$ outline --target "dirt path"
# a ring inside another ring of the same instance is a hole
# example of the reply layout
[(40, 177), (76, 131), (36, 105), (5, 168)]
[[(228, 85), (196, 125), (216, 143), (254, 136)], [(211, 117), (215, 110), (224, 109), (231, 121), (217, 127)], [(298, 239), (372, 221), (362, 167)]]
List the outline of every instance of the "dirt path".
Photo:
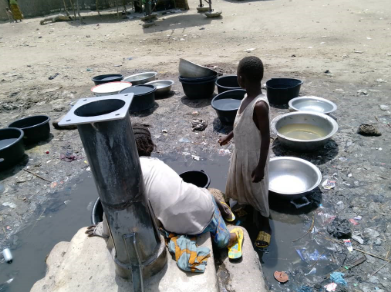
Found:
[[(367, 216), (360, 229), (373, 228), (382, 233), (382, 243), (369, 236), (363, 248), (378, 254), (386, 255), (391, 234), (391, 223), (385, 214), (391, 209), (389, 180), (390, 174), (390, 133), (391, 113), (378, 108), (381, 104), (390, 106), (391, 60), (391, 8), (389, 1), (339, 0), (313, 1), (306, 0), (246, 1), (216, 1), (214, 8), (223, 10), (223, 18), (211, 20), (196, 12), (197, 1), (191, 0), (189, 12), (162, 15), (154, 27), (143, 29), (139, 18), (118, 20), (115, 14), (97, 16), (93, 13), (84, 13), (86, 26), (71, 22), (40, 26), (41, 18), (29, 19), (17, 24), (0, 23), (0, 126), (5, 127), (16, 118), (38, 113), (48, 114), (53, 120), (65, 113), (77, 98), (90, 96), (91, 77), (99, 74), (120, 72), (126, 74), (148, 70), (158, 71), (158, 78), (175, 80), (175, 94), (170, 98), (158, 101), (154, 111), (131, 118), (151, 124), (154, 137), (161, 152), (191, 154), (206, 158), (216, 156), (220, 149), (215, 143), (219, 135), (227, 130), (221, 127), (208, 101), (193, 102), (184, 97), (178, 79), (177, 67), (180, 56), (201, 64), (212, 64), (226, 73), (234, 73), (238, 60), (251, 54), (261, 57), (265, 65), (265, 80), (276, 76), (297, 77), (305, 81), (300, 95), (315, 95), (328, 98), (338, 104), (337, 116), (340, 130), (335, 139), (338, 148), (320, 153), (320, 157), (306, 157), (320, 167), (325, 178), (337, 176), (337, 189), (324, 194), (324, 200), (334, 205), (341, 200), (347, 209), (339, 212), (347, 217), (356, 215)], [(27, 150), (28, 157), (22, 164), (11, 171), (1, 174), (1, 183), (6, 189), (0, 197), (0, 248), (14, 240), (13, 234), (26, 226), (28, 220), (38, 217), (44, 210), (46, 201), (59, 190), (67, 186), (67, 181), (88, 168), (77, 131), (60, 131), (53, 129), (51, 142)], [(383, 133), (381, 137), (364, 139), (355, 133), (360, 123), (375, 123)], [(209, 125), (205, 132), (199, 134), (191, 132), (190, 122), (195, 113), (199, 117), (207, 120)], [(363, 269), (364, 274), (379, 267), (379, 262), (372, 259)], [(65, 162), (59, 158), (69, 151), (77, 157), (77, 161)], [(24, 171), (24, 167), (52, 181), (48, 183)], [(364, 284), (389, 287), (389, 280)], [(272, 108), (272, 117), (284, 111)], [(282, 153), (277, 146), (273, 149), (276, 156)], [(15, 204), (17, 208), (1, 205), (7, 202)], [(56, 72), (60, 74), (53, 80), (47, 79)], [(388, 272), (387, 266), (381, 273)]]

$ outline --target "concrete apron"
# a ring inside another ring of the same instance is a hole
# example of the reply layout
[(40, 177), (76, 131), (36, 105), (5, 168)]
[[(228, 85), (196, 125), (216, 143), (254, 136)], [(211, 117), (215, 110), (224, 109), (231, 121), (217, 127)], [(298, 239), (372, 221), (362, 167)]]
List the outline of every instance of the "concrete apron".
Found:
[[(96, 292), (119, 291), (117, 292), (133, 291), (132, 283), (115, 275), (115, 266), (104, 239), (97, 237), (87, 237), (85, 233), (86, 228), (81, 228), (70, 242), (60, 242), (53, 249), (46, 260), (47, 266), (47, 272), (45, 277), (39, 281), (32, 287), (31, 292), (45, 291), (56, 292), (92, 291)], [(219, 291), (210, 235), (209, 233), (199, 237), (197, 241), (198, 245), (210, 248), (212, 255), (208, 260), (208, 264), (205, 273), (201, 274), (185, 273), (178, 268), (174, 259), (169, 254), (167, 265), (162, 271), (145, 282), (145, 291), (193, 292), (208, 292)], [(230, 263), (227, 258), (224, 263), (230, 275), (229, 291), (268, 291), (265, 287), (262, 271), (257, 254), (253, 249), (247, 232), (245, 232), (244, 251), (243, 260), (239, 263)], [(246, 285), (251, 285), (248, 289), (242, 290)]]

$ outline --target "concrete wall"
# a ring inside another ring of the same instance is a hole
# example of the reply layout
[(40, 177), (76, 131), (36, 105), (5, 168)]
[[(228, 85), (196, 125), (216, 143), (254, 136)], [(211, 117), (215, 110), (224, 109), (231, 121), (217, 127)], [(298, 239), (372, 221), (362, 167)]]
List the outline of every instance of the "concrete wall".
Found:
[[(26, 18), (46, 15), (58, 12), (63, 11), (63, 0), (18, 0), (19, 6), (23, 14)], [(7, 13), (6, 15), (5, 9), (8, 5), (8, 0), (0, 0), (0, 20), (8, 20)], [(87, 9), (89, 10), (91, 6), (95, 7), (96, 0), (79, 0), (80, 9)], [(115, 1), (111, 0), (98, 0), (101, 7), (107, 8), (114, 5)], [(65, 0), (70, 14), (72, 9), (71, 7), (70, 0)], [(130, 0), (126, 0), (127, 4), (131, 2)], [(74, 3), (78, 0), (73, 0)], [(122, 3), (122, 0), (117, 2)]]

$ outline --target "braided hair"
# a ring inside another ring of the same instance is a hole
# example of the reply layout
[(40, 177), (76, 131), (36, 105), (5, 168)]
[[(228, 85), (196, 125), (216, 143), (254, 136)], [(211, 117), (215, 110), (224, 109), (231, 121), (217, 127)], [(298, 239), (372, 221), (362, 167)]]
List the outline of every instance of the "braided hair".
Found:
[(151, 134), (147, 126), (139, 123), (133, 123), (132, 126), (135, 139), (139, 156), (150, 156), (153, 151), (155, 150), (156, 146), (153, 142), (152, 139)]

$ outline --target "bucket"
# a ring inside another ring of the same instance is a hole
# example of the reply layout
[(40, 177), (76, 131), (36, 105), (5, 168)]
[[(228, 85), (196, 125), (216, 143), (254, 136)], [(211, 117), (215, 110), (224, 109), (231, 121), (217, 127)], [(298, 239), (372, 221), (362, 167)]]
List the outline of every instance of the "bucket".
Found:
[(209, 177), (202, 169), (201, 171), (197, 171), (193, 170), (194, 171), (188, 171), (184, 172), (179, 175), (186, 183), (190, 183), (196, 185), (197, 187), (204, 188), (208, 188), (211, 182)]
[(294, 98), (299, 96), (300, 89), (303, 82), (301, 80), (289, 78), (272, 78), (266, 82), (267, 96), (269, 103), (273, 105), (283, 105), (288, 104), (290, 100)]
[(92, 209), (91, 216), (91, 223), (94, 225), (98, 224), (98, 223), (103, 221), (103, 207), (101, 203), (99, 196), (97, 200), (96, 200)]

